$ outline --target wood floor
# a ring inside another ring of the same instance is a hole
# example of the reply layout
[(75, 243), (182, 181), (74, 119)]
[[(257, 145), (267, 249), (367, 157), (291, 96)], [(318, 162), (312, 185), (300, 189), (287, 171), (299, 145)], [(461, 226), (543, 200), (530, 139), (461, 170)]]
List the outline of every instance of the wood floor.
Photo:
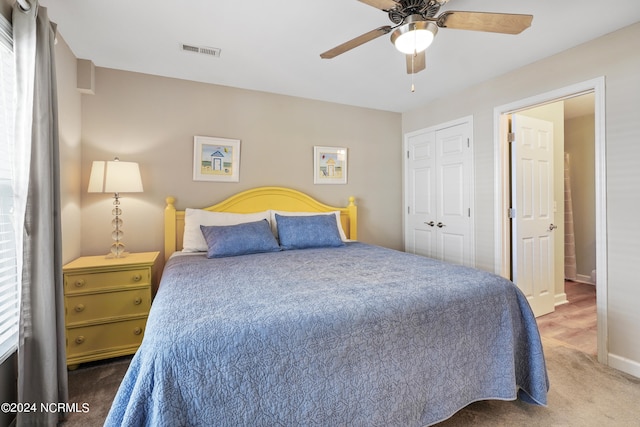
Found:
[(558, 340), (568, 344), (588, 354), (597, 355), (597, 322), (596, 299), (596, 286), (577, 282), (565, 281), (565, 291), (569, 302), (555, 307), (555, 312), (536, 318), (541, 336)]

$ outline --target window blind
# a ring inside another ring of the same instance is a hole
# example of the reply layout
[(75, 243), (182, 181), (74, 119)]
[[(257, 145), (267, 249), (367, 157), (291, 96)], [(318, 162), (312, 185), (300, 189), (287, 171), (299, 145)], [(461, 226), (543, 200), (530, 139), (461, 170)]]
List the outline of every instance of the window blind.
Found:
[(13, 173), (12, 150), (14, 142), (15, 88), (15, 70), (11, 24), (0, 14), (0, 364), (16, 350), (18, 341), (19, 303), (19, 291), (16, 258), (16, 238), (13, 213), (14, 202), (13, 187)]

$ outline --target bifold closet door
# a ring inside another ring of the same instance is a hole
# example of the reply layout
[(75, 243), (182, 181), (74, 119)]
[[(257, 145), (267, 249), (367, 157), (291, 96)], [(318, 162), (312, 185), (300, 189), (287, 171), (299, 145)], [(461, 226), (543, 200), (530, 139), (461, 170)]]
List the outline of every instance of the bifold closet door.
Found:
[(435, 132), (426, 132), (412, 135), (406, 138), (407, 151), (406, 192), (407, 204), (405, 214), (405, 251), (416, 254), (436, 258), (436, 230), (435, 226), (436, 212), (436, 203)]
[(471, 214), (471, 187), (472, 173), (470, 147), (471, 126), (467, 123), (440, 129), (414, 132), (405, 136), (406, 158), (405, 199), (405, 251), (464, 265), (473, 265)]
[(436, 222), (437, 234), (436, 249), (439, 259), (459, 264), (470, 265), (470, 228), (471, 214), (469, 202), (470, 198), (470, 161), (467, 156), (469, 140), (467, 125), (460, 125), (436, 131), (436, 176)]

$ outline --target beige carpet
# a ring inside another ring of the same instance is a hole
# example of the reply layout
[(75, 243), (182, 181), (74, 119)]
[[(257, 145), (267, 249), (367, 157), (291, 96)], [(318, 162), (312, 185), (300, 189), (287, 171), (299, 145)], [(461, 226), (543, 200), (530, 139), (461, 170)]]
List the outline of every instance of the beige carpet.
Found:
[(489, 401), (477, 402), (468, 406), (448, 420), (438, 424), (438, 427), (481, 426), (499, 426), (558, 427), (562, 426), (599, 427), (640, 427), (640, 379), (628, 375), (598, 363), (595, 357), (581, 352), (552, 339), (544, 338), (543, 341), (550, 384), (547, 407), (534, 406), (518, 401), (507, 402), (499, 401)]
[(66, 421), (62, 423), (62, 427), (102, 427), (118, 388), (130, 363), (131, 357), (122, 357), (107, 361), (95, 362), (81, 365), (77, 370), (68, 372), (69, 394), (69, 403), (78, 403), (81, 408), (83, 403), (90, 405), (87, 413), (74, 413), (68, 414)]
[[(547, 407), (534, 406), (522, 402), (484, 401), (471, 404), (437, 426), (442, 427), (475, 426), (496, 426), (559, 427), (563, 426), (598, 427), (640, 427), (640, 380), (600, 364), (592, 357), (551, 339), (543, 339), (551, 386)], [(130, 358), (121, 358), (113, 361), (86, 366), (69, 373), (70, 403), (88, 403), (90, 408), (88, 413), (71, 414), (62, 427), (80, 427), (102, 426), (118, 386), (129, 363)]]

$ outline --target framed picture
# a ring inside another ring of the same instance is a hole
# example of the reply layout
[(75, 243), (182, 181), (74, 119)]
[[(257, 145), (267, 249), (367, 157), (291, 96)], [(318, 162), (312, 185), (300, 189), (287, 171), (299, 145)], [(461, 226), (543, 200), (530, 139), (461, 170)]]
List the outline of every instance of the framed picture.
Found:
[(199, 136), (194, 136), (193, 181), (202, 181), (239, 182), (240, 146), (240, 140), (213, 137)]
[(347, 148), (334, 147), (314, 146), (314, 184), (347, 184)]

